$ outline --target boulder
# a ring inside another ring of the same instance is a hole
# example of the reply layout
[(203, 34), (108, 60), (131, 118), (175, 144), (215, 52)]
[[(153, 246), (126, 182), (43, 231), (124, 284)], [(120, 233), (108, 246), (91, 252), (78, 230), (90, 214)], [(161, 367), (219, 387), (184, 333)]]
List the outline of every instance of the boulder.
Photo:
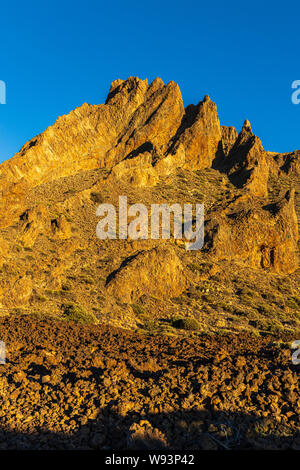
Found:
[(163, 299), (169, 299), (179, 295), (188, 287), (189, 282), (184, 272), (184, 268), (173, 247), (164, 245), (158, 246), (150, 250), (143, 251), (130, 258), (125, 259), (119, 268), (108, 276), (106, 288), (108, 293), (123, 302), (130, 303), (134, 303), (144, 294)]

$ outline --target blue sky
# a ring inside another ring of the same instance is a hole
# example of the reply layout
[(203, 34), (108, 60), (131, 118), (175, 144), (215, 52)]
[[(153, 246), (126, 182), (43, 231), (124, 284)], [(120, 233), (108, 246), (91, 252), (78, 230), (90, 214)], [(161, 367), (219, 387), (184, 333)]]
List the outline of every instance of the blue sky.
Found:
[(159, 75), (165, 82), (173, 80), (179, 84), (185, 105), (199, 102), (206, 93), (217, 103), (221, 124), (234, 125), (239, 130), (244, 120), (248, 117), (254, 131), (261, 138), (265, 149), (281, 152), (300, 149), (300, 105), (291, 104), (292, 82), (300, 79), (299, 61), (300, 45), (299, 24), (300, 2), (253, 2), (221, 1), (153, 1), (146, 3), (139, 0), (106, 2), (90, 0), (80, 1), (9, 1), (1, 4), (0, 51), (0, 80), (5, 81), (7, 88), (7, 105), (0, 105), (0, 162), (10, 157), (28, 140), (53, 123), (57, 117), (86, 102), (96, 104), (105, 100), (111, 81), (133, 75), (151, 80)]

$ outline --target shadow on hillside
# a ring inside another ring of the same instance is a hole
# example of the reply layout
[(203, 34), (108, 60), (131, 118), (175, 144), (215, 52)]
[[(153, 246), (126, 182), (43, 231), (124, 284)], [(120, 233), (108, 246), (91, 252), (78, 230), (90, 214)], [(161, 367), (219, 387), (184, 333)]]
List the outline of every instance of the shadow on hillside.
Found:
[(123, 417), (119, 414), (106, 408), (101, 413), (96, 420), (91, 421), (84, 425), (77, 431), (71, 434), (53, 433), (43, 430), (33, 433), (22, 433), (0, 430), (0, 449), (27, 450), (83, 450), (87, 449), (124, 450), (242, 450), (275, 450), (300, 449), (300, 434), (278, 424), (273, 418), (260, 418), (242, 413), (229, 413), (203, 411), (187, 411), (167, 413), (146, 414), (141, 416), (136, 413)]

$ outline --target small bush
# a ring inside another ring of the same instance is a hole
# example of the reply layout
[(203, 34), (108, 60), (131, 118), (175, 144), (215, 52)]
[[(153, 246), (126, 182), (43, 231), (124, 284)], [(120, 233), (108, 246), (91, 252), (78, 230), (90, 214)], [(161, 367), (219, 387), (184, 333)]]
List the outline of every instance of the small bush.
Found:
[(198, 321), (194, 318), (181, 318), (173, 320), (172, 325), (175, 328), (187, 330), (198, 330), (200, 329), (200, 325)]
[(220, 308), (221, 309), (227, 311), (225, 312), (235, 313), (236, 308), (232, 305), (225, 301), (220, 301), (216, 303), (216, 307)]
[(272, 292), (265, 292), (261, 294), (262, 298), (269, 302), (277, 302), (278, 300), (277, 296)]
[(257, 310), (262, 314), (265, 316), (274, 316), (275, 312), (273, 307), (269, 305), (259, 304), (257, 306)]
[(182, 295), (178, 297), (172, 299), (174, 303), (175, 302), (177, 304), (181, 305), (185, 304), (186, 300), (186, 297), (185, 297)]
[(215, 304), (215, 299), (214, 295), (210, 294), (204, 294), (203, 296), (202, 294), (202, 299), (206, 302), (210, 304)]
[(230, 313), (234, 313), (232, 314), (243, 317), (247, 317), (248, 316), (248, 312), (244, 310), (237, 308), (234, 307), (232, 312)]
[(141, 315), (145, 312), (144, 311), (143, 307), (137, 304), (131, 304), (132, 309), (136, 315)]
[(283, 326), (282, 325), (277, 319), (267, 320), (261, 319), (256, 321), (256, 327), (260, 330), (275, 334), (282, 331), (283, 330)]
[(149, 333), (153, 333), (157, 330), (158, 326), (158, 322), (155, 321), (150, 319), (145, 319), (143, 324), (143, 328)]
[(188, 267), (191, 271), (195, 273), (195, 272), (199, 272), (201, 269), (202, 268), (198, 265), (200, 264), (192, 263), (188, 265)]
[(95, 279), (92, 276), (88, 275), (81, 275), (79, 279), (86, 284), (93, 285), (95, 283)]
[(295, 297), (291, 297), (286, 300), (286, 304), (289, 308), (294, 309), (298, 309), (300, 306), (300, 302), (299, 298)]
[(102, 193), (96, 192), (92, 192), (90, 195), (91, 200), (96, 204), (100, 204), (104, 202), (104, 199), (102, 195), (100, 194)]
[(64, 306), (64, 316), (67, 321), (73, 321), (80, 324), (97, 324), (98, 320), (95, 315), (86, 311), (82, 306), (74, 304), (69, 304)]

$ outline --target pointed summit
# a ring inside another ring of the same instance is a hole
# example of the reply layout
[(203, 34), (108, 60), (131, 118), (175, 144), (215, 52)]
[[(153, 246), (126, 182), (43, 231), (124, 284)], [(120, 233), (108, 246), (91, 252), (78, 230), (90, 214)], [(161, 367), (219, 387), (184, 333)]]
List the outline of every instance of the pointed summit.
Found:
[(206, 94), (204, 97), (203, 102), (211, 102), (211, 100), (209, 96), (209, 95)]
[(247, 144), (248, 145), (252, 145), (253, 143), (252, 141), (255, 136), (253, 134), (250, 122), (246, 119), (244, 122), (243, 126), (239, 134), (234, 147), (237, 148), (241, 145)]
[(253, 134), (250, 122), (245, 120), (243, 127), (230, 153), (229, 159), (228, 174), (231, 181), (238, 187), (247, 187), (252, 194), (258, 196), (266, 197), (268, 190), (267, 185), (269, 173), (269, 164), (266, 158), (266, 153), (259, 138)]
[(253, 136), (253, 134), (252, 130), (251, 125), (248, 119), (247, 118), (244, 122), (241, 132), (241, 134), (246, 134), (250, 136)]

